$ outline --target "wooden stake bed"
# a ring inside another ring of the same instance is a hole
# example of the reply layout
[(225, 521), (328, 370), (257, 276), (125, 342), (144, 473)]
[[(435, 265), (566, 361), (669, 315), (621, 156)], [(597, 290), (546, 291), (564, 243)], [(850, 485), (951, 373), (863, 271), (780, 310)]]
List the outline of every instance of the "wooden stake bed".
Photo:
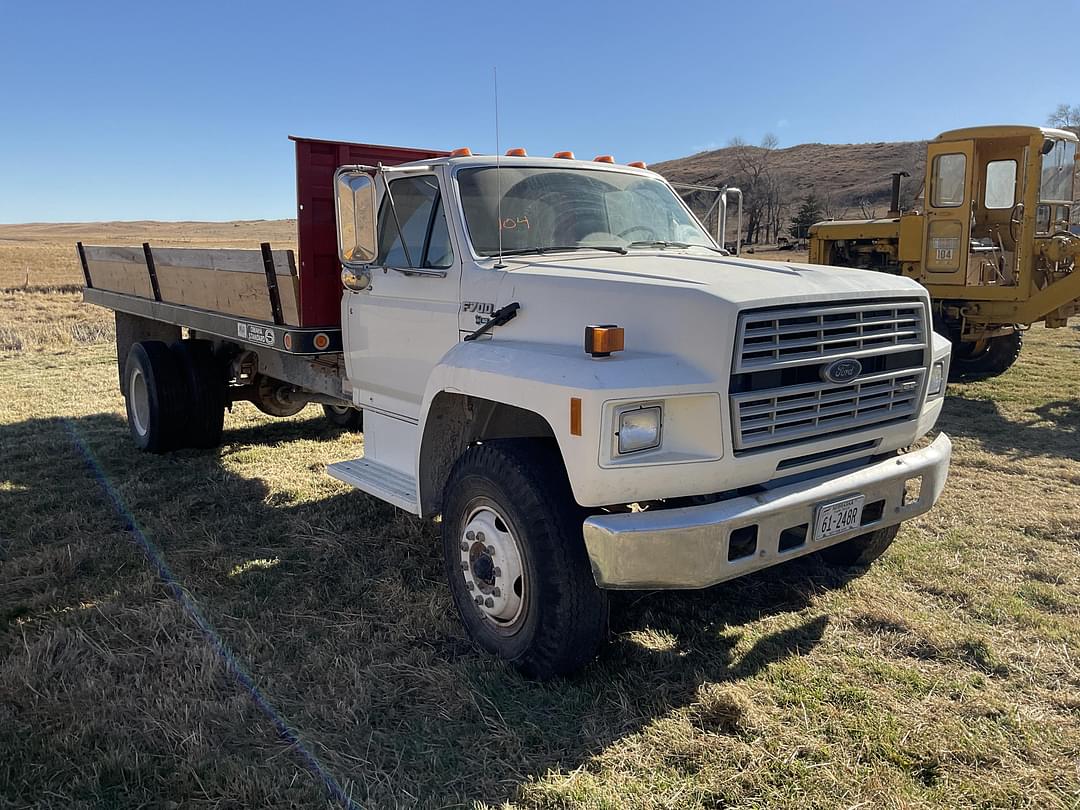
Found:
[(163, 248), (83, 245), (81, 250), (88, 287), (135, 296), (166, 303), (212, 311), (227, 315), (292, 326), (300, 326), (298, 306), (299, 282), (292, 250), (270, 250), (267, 243), (262, 250), (245, 249)]
[(78, 243), (77, 247), (85, 278), (84, 301), (113, 310), (213, 335), (242, 344), (294, 355), (327, 355), (343, 351), (340, 327), (299, 327), (297, 274), (292, 250), (273, 251), (266, 242), (261, 250), (168, 248), (152, 250), (147, 243), (140, 248), (125, 246), (91, 246)]

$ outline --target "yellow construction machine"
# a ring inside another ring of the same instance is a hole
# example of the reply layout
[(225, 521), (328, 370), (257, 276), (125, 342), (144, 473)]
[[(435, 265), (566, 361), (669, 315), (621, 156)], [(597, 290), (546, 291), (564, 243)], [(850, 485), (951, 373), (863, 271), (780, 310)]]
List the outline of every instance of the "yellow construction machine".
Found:
[(813, 263), (864, 268), (908, 276), (921, 282), (930, 292), (936, 329), (954, 342), (951, 378), (962, 379), (998, 375), (1010, 367), (1020, 352), (1023, 331), (1033, 323), (1044, 322), (1047, 327), (1063, 327), (1069, 316), (1080, 312), (1080, 237), (1074, 214), (1074, 181), (1077, 171), (1077, 135), (1069, 131), (1029, 126), (983, 126), (945, 132), (928, 144), (921, 210), (900, 211), (900, 184), (905, 172), (894, 173), (891, 211), (885, 219), (817, 222), (809, 231), (809, 260)]

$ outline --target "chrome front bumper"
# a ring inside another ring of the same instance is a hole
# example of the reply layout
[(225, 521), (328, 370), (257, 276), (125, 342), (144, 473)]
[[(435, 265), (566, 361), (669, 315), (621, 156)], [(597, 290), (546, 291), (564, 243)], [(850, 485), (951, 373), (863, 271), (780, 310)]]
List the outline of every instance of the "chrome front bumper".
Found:
[[(600, 587), (624, 589), (702, 588), (804, 555), (864, 533), (892, 525), (928, 511), (939, 498), (947, 476), (952, 442), (942, 433), (928, 447), (839, 475), (814, 478), (763, 492), (700, 506), (592, 516), (583, 523), (584, 537), (596, 582)], [(863, 525), (820, 542), (811, 538), (816, 507), (857, 494), (865, 495)], [(729, 542), (733, 531), (756, 526), (756, 544), (751, 553), (729, 560)], [(906, 482), (922, 477), (918, 498), (904, 504)], [(783, 544), (788, 547), (803, 525), (807, 528), (802, 542), (780, 551), (782, 533), (790, 529)]]

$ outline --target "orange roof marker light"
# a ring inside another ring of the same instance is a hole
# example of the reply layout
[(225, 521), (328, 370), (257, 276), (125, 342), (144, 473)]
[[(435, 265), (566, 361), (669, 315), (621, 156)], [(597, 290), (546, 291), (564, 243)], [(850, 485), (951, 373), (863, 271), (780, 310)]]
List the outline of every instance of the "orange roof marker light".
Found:
[(465, 157), (472, 156), (471, 148), (466, 147), (455, 148), (450, 154), (450, 157)]
[(635, 161), (627, 164), (630, 168), (631, 167), (642, 169), (647, 169), (647, 164), (643, 161)]
[(559, 151), (554, 153), (553, 157), (555, 158), (572, 160), (575, 159), (574, 153), (571, 151)]
[(612, 164), (615, 162), (612, 155), (601, 155), (594, 157), (593, 162), (598, 162)]
[(527, 153), (525, 149), (520, 147), (508, 149), (505, 155), (508, 156), (523, 157), (527, 157)]

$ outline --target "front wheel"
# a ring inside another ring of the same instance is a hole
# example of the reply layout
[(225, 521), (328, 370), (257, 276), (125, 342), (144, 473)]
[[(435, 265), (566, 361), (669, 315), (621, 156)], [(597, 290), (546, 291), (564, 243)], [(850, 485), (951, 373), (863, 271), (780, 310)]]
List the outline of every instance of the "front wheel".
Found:
[(582, 534), (582, 516), (575, 504), (557, 450), (543, 442), (514, 440), (490, 442), (467, 449), (452, 471), (445, 489), (442, 529), (444, 562), (452, 596), (467, 633), (482, 648), (510, 662), (527, 676), (542, 679), (573, 673), (593, 659), (607, 632), (608, 596), (595, 585)]
[(1021, 351), (1023, 340), (1023, 332), (1016, 330), (1008, 334), (977, 341), (954, 343), (950, 369), (950, 380), (954, 382), (979, 379), (997, 376), (1008, 370), (1018, 358)]
[(899, 528), (898, 524), (860, 535), (822, 550), (819, 555), (829, 565), (840, 567), (867, 567), (885, 552), (896, 538)]

